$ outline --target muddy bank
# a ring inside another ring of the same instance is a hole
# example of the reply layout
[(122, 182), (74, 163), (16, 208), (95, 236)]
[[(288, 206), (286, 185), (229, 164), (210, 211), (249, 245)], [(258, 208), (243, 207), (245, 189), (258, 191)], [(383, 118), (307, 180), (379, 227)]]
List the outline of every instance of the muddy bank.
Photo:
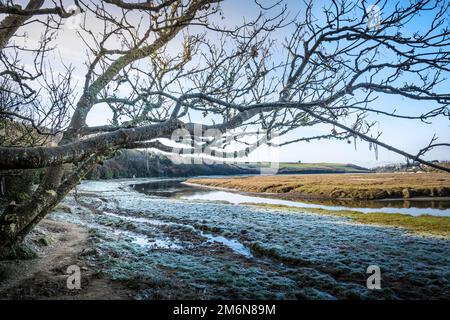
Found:
[[(15, 286), (12, 282), (1, 290), (1, 297), (34, 297), (28, 290), (30, 279), (38, 279), (39, 287), (47, 287), (44, 281), (65, 285), (64, 270), (68, 264), (76, 263), (87, 269), (82, 271), (83, 289), (75, 298), (89, 298), (95, 295), (95, 288), (101, 288), (102, 298), (111, 299), (393, 299), (447, 298), (450, 291), (450, 246), (447, 240), (418, 236), (399, 228), (385, 228), (357, 224), (344, 217), (334, 217), (305, 212), (292, 212), (270, 208), (183, 200), (144, 195), (133, 190), (128, 186), (144, 181), (85, 182), (78, 189), (75, 198), (72, 194), (50, 217), (53, 223), (74, 226), (83, 230), (83, 239), (74, 244), (75, 251), (67, 256), (57, 254), (58, 268), (50, 267), (47, 261), (39, 270), (54, 280), (42, 280), (35, 272), (29, 273)], [(367, 267), (371, 265), (379, 265), (382, 272), (382, 290), (367, 290)], [(36, 294), (37, 298), (53, 297), (70, 300), (74, 294), (52, 284), (56, 289)], [(51, 245), (44, 250), (53, 250)]]

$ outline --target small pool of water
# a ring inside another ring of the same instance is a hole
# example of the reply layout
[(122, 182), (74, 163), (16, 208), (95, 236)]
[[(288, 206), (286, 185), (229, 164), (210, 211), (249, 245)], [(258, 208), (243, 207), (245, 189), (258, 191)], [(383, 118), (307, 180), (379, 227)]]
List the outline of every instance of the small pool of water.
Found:
[(236, 240), (226, 238), (226, 237), (209, 234), (201, 233), (202, 235), (208, 239), (208, 241), (212, 242), (216, 242), (221, 244), (229, 248), (236, 253), (244, 256), (247, 258), (252, 258), (253, 256), (249, 248), (248, 248), (238, 241)]
[(265, 197), (259, 197), (237, 192), (232, 192), (210, 189), (186, 184), (179, 180), (167, 180), (165, 181), (155, 181), (147, 183), (136, 184), (132, 186), (135, 190), (151, 196), (177, 198), (192, 201), (201, 201), (224, 202), (239, 205), (250, 203), (281, 205), (302, 208), (312, 208), (334, 210), (352, 210), (366, 213), (373, 212), (394, 213), (407, 214), (415, 216), (425, 215), (444, 216), (450, 217), (450, 200), (413, 200), (405, 201), (401, 199), (397, 200), (361, 201), (355, 202), (350, 205), (337, 205), (321, 204), (319, 200), (314, 203), (298, 201), (294, 201)]
[[(117, 231), (114, 233), (118, 236), (123, 236), (130, 237), (134, 243), (142, 247), (151, 248), (174, 249), (182, 249), (181, 247), (173, 243), (167, 239), (157, 239), (151, 240), (144, 235), (137, 234), (129, 231)], [(200, 234), (210, 242), (214, 242), (219, 243), (229, 248), (233, 251), (248, 258), (252, 258), (253, 256), (249, 248), (248, 248), (238, 241), (221, 236), (208, 233), (197, 230)], [(135, 217), (120, 215), (108, 212), (104, 212), (105, 215), (112, 217), (121, 219), (132, 222), (144, 223), (155, 226), (173, 225), (174, 223), (161, 221), (161, 220), (138, 217)], [(184, 225), (194, 230), (196, 230), (192, 225)]]

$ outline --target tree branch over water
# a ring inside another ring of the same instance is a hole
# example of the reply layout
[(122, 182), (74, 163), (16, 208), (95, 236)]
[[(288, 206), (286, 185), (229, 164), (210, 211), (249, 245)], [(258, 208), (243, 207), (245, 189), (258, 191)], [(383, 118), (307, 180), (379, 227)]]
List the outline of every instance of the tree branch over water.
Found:
[[(377, 116), (432, 125), (435, 120), (449, 119), (450, 28), (448, 24), (449, 2), (425, 0), (397, 2), (378, 1), (371, 7), (364, 1), (331, 1), (321, 8), (310, 1), (293, 10), (287, 2), (279, 1), (270, 6), (254, 2), (254, 16), (228, 23), (227, 0), (73, 1), (72, 6), (44, 6), (44, 1), (30, 0), (25, 8), (12, 1), (1, 1), (0, 6), (0, 122), (4, 129), (0, 137), (0, 166), (3, 170), (46, 168), (46, 173), (39, 187), (29, 200), (9, 205), (0, 219), (0, 239), (6, 246), (16, 242), (59, 201), (53, 194), (63, 194), (81, 178), (92, 164), (122, 148), (150, 148), (175, 153), (179, 148), (170, 145), (167, 139), (184, 144), (189, 153), (227, 158), (247, 155), (264, 144), (273, 147), (318, 139), (360, 139), (399, 154), (411, 160), (448, 172), (448, 168), (427, 160), (428, 151), (438, 148), (447, 148), (449, 144), (434, 137), (429, 145), (412, 152), (380, 140), (381, 133), (374, 130)], [(69, 30), (81, 48), (77, 55), (83, 57), (84, 67), (70, 55), (57, 54)], [(105, 111), (103, 122), (92, 127), (87, 123), (97, 107)], [(302, 135), (298, 129), (324, 126), (330, 130), (316, 135)], [(410, 101), (420, 106), (420, 113), (410, 111)], [(406, 102), (399, 113), (394, 98)], [(274, 136), (279, 136), (283, 141), (274, 143)]]

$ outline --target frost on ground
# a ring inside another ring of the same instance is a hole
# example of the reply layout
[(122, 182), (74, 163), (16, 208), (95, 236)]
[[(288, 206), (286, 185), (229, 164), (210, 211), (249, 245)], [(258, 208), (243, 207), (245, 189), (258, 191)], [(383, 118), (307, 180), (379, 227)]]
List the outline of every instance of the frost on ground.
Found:
[[(221, 203), (200, 202), (152, 197), (141, 194), (128, 187), (133, 181), (83, 182), (76, 195), (67, 198), (64, 203), (66, 210), (56, 210), (52, 219), (74, 222), (90, 228), (90, 249), (84, 256), (110, 278), (127, 284), (135, 293), (135, 299), (229, 299), (341, 299), (352, 298), (371, 299), (446, 298), (450, 297), (450, 244), (448, 240), (416, 236), (398, 228), (385, 228), (355, 224), (343, 218)], [(377, 265), (381, 268), (382, 290), (367, 290), (367, 267)]]

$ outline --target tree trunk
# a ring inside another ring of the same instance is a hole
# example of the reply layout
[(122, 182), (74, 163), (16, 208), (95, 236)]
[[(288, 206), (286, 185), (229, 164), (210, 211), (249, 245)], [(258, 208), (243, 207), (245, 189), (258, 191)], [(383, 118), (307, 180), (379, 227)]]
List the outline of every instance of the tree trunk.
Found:
[(8, 203), (13, 202), (18, 203), (16, 204), (22, 203), (27, 200), (31, 196), (32, 192), (32, 188), (36, 171), (34, 170), (24, 170), (16, 175), (6, 176), (4, 182), (5, 190), (4, 195)]
[(0, 219), (0, 257), (7, 255), (8, 252), (22, 242), (24, 239), (37, 224), (62, 201), (67, 194), (72, 190), (98, 161), (98, 157), (94, 155), (76, 168), (64, 182), (60, 182), (64, 173), (64, 167), (62, 166), (49, 168), (43, 181), (36, 192), (33, 195), (30, 200), (21, 205), (10, 204), (4, 211)]

